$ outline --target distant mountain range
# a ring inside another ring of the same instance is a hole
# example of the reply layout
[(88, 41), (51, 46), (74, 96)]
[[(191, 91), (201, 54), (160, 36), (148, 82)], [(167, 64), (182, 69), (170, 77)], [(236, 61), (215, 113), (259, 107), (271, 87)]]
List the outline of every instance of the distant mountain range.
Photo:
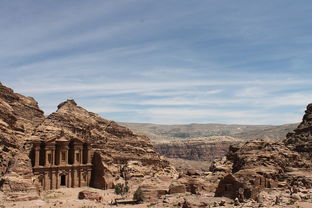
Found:
[(268, 139), (280, 140), (285, 139), (287, 133), (295, 129), (299, 123), (274, 126), (270, 125), (236, 125), (214, 124), (196, 124), (174, 125), (162, 125), (146, 123), (120, 123), (120, 124), (129, 128), (134, 132), (148, 136), (151, 140), (156, 150), (162, 155), (167, 157), (179, 169), (183, 169), (192, 168), (204, 171), (208, 170), (211, 162), (215, 159), (220, 158), (226, 155), (230, 145), (236, 144), (246, 141), (244, 140), (261, 139)]
[(260, 139), (269, 138), (279, 140), (284, 139), (287, 133), (291, 131), (297, 127), (299, 123), (273, 126), (274, 125), (242, 125), (210, 124), (194, 124), (172, 125), (163, 125), (147, 123), (124, 123), (120, 123), (120, 124), (129, 128), (135, 132), (139, 133), (144, 134), (150, 138), (154, 143), (163, 142), (173, 140), (177, 140), (199, 138), (208, 138), (212, 136), (230, 136), (235, 138), (248, 139), (246, 140), (255, 139)]

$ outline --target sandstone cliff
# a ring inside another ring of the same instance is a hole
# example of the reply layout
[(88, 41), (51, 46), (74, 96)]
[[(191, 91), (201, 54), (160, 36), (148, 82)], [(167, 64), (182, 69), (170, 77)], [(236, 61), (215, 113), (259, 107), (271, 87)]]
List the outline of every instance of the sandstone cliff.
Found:
[(45, 118), (43, 112), (39, 108), (37, 102), (32, 98), (23, 96), (13, 92), (14, 91), (0, 84), (0, 178), (0, 187), (2, 191), (7, 192), (38, 190), (38, 184), (32, 172), (31, 162), (29, 158), (29, 153), (32, 147), (32, 141), (35, 139), (48, 140), (53, 138), (64, 137), (68, 139), (77, 138), (91, 143), (93, 154), (92, 186), (99, 188), (112, 188), (115, 182), (122, 177), (130, 179), (147, 175), (153, 176), (164, 175), (170, 177), (175, 177), (177, 173), (167, 160), (165, 160), (155, 151), (148, 138), (134, 133), (127, 128), (119, 125), (116, 122), (104, 119), (94, 113), (89, 112), (76, 104), (74, 100), (68, 100), (60, 104), (57, 111)]
[(311, 158), (312, 154), (312, 103), (308, 105), (304, 115), (302, 121), (297, 128), (293, 131), (288, 133), (287, 136), (286, 140), (284, 140), (284, 143), (291, 149), (298, 152), (306, 154), (307, 156)]
[(177, 140), (175, 141), (158, 143), (154, 144), (155, 148), (160, 154), (165, 156), (169, 158), (178, 158), (190, 160), (212, 162), (215, 158), (220, 158), (226, 155), (228, 151), (230, 145), (236, 144), (244, 141), (230, 137), (224, 136), (213, 136), (215, 137), (201, 138), (195, 139)]
[[(48, 140), (57, 137), (64, 137), (68, 139), (78, 138), (90, 143), (94, 152), (93, 161), (94, 167), (92, 173), (92, 180), (91, 184), (95, 187), (100, 188), (113, 188), (115, 181), (122, 176), (127, 176), (129, 180), (132, 176), (139, 175), (151, 175), (171, 172), (175, 175), (175, 171), (167, 160), (162, 159), (160, 155), (156, 153), (152, 145), (146, 136), (135, 134), (127, 128), (119, 125), (116, 122), (104, 119), (94, 113), (89, 112), (76, 104), (74, 100), (68, 100), (58, 105), (58, 110), (47, 117), (36, 129), (34, 135), (38, 136), (42, 139)], [(133, 166), (133, 160), (139, 166), (137, 171), (128, 166)]]
[(247, 198), (258, 199), (259, 193), (267, 188), (279, 188), (292, 190), (297, 187), (304, 188), (312, 188), (312, 162), (311, 158), (312, 136), (311, 137), (312, 124), (311, 120), (312, 116), (312, 105), (310, 104), (307, 108), (306, 112), (301, 123), (295, 131), (288, 134), (286, 139), (282, 141), (264, 140), (254, 140), (238, 146), (231, 146), (226, 159), (231, 163), (229, 163), (228, 175), (221, 180), (216, 191), (216, 196), (226, 196), (232, 198), (238, 197), (242, 201)]
[(30, 160), (28, 156), (31, 147), (29, 140), (33, 131), (44, 119), (43, 111), (40, 110), (37, 103), (33, 98), (24, 96), (13, 92), (14, 91), (0, 84), (0, 159), (0, 188), (4, 191), (21, 191), (35, 189), (35, 187), (32, 179), (33, 175)]

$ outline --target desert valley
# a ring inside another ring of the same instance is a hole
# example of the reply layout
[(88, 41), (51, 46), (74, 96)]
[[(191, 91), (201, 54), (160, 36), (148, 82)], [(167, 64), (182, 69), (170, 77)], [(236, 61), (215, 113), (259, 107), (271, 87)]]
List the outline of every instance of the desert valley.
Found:
[(312, 0), (273, 0), (254, 1), (248, 0), (86, 0), (0, 0), (0, 208), (241, 208), (312, 208), (312, 25)]
[[(16, 93), (12, 89), (0, 84), (0, 117), (1, 139), (0, 172), (1, 176), (0, 187), (1, 207), (168, 207), (312, 207), (312, 162), (311, 155), (312, 105), (308, 105), (301, 123), (281, 126), (252, 126), (209, 124), (194, 124), (174, 127), (145, 124), (118, 123), (102, 118), (98, 115), (80, 107), (74, 100), (68, 100), (58, 105), (58, 110), (46, 117), (33, 98)], [(119, 193), (116, 187), (121, 187)]]

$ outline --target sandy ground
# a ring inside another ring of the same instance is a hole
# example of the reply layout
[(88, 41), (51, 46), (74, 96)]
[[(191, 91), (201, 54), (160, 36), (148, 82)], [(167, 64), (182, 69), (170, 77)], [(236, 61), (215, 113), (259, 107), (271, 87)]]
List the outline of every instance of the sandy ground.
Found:
[[(25, 201), (13, 202), (9, 202), (0, 199), (0, 202), (0, 208), (12, 207), (19, 208), (52, 208), (56, 207), (63, 208), (69, 208), (73, 207), (84, 208), (99, 208), (97, 207), (106, 208), (118, 207), (127, 208), (171, 208), (178, 207), (176, 202), (172, 203), (173, 202), (180, 198), (185, 198), (192, 199), (192, 201), (196, 201), (200, 199), (200, 197), (204, 197), (204, 195), (192, 195), (188, 194), (176, 195), (167, 195), (166, 197), (167, 203), (148, 203), (133, 205), (110, 205), (110, 201), (111, 202), (120, 197), (116, 195), (112, 189), (108, 190), (103, 190), (87, 187), (81, 188), (61, 188), (61, 189), (45, 191), (41, 193), (41, 200)], [(251, 203), (247, 203), (235, 206), (229, 202), (232, 200), (225, 198), (220, 198), (209, 196), (207, 194), (206, 198), (212, 206), (214, 201), (219, 202), (223, 200), (227, 201), (226, 205), (221, 207), (226, 208), (233, 208), (231, 207), (240, 208), (252, 208), (265, 207), (282, 208), (286, 207), (293, 208), (312, 208), (312, 199), (305, 201), (299, 201), (291, 205), (283, 205), (259, 206), (259, 204)], [(100, 194), (103, 198), (102, 202), (98, 202), (87, 200), (78, 200), (78, 193), (83, 190), (95, 191)], [(132, 193), (125, 197), (131, 199)]]
[[(115, 199), (120, 197), (115, 194), (113, 190), (104, 190), (96, 189), (88, 187), (81, 188), (63, 188), (55, 190), (45, 191), (41, 193), (41, 199), (39, 200), (28, 201), (12, 202), (8, 202), (0, 201), (0, 208), (8, 207), (25, 208), (48, 208), (57, 207), (68, 208), (72, 207), (85, 208), (95, 208), (99, 207), (103, 208), (116, 207), (116, 205), (110, 205), (110, 202)], [(93, 201), (87, 200), (78, 200), (78, 193), (83, 190), (97, 191), (103, 198), (103, 200), (101, 203)], [(129, 207), (134, 208), (146, 208), (150, 204), (139, 204), (137, 205), (122, 205), (117, 206), (127, 208)]]

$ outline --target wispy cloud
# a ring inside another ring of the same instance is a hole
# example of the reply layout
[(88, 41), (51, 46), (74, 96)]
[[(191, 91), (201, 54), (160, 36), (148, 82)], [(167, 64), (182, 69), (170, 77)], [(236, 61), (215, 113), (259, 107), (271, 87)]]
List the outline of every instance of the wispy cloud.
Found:
[(299, 121), (305, 106), (312, 101), (311, 47), (309, 38), (312, 34), (310, 12), (312, 8), (311, 2), (306, 0), (299, 2), (279, 0), (273, 2), (221, 1), (182, 1), (174, 0), (166, 4), (156, 1), (102, 1), (98, 0), (84, 1), (58, 1), (44, 2), (37, 0), (31, 2), (11, 1), (0, 1), (0, 63), (1, 81), (19, 92), (36, 98), (43, 109), (48, 113), (54, 111), (58, 103), (70, 97), (75, 98), (80, 105), (113, 120), (125, 121), (167, 123), (215, 122), (224, 123), (279, 124)]

